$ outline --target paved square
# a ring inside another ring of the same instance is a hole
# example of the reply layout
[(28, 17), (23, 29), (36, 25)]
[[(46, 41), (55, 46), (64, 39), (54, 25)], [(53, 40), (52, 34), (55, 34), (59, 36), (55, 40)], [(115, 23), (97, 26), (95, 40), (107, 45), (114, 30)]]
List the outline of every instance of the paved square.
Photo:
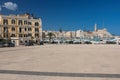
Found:
[(41, 46), (23, 46), (12, 48), (0, 48), (0, 80), (120, 80), (120, 46), (118, 45), (45, 45)]

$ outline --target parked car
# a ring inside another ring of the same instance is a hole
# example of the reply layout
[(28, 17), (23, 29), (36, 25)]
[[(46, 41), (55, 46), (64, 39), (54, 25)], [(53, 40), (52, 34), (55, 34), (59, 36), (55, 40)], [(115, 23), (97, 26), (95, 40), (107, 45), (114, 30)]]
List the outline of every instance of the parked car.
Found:
[(93, 44), (100, 44), (100, 42), (98, 41), (89, 41)]
[(73, 44), (73, 41), (71, 40), (66, 40), (65, 44), (66, 43), (69, 44)]
[(60, 40), (56, 39), (53, 39), (51, 43), (54, 44), (56, 44), (60, 43)]
[(2, 48), (4, 44), (1, 42), (0, 43), (0, 48)]
[(44, 45), (44, 42), (42, 41), (41, 40), (39, 44), (41, 45)]
[(81, 44), (81, 41), (75, 40), (74, 39), (73, 44)]
[(106, 41), (106, 44), (116, 44), (116, 42), (114, 41)]
[(25, 45), (26, 46), (33, 46), (35, 44), (33, 42), (29, 41), (30, 42), (26, 42)]
[(15, 44), (11, 42), (0, 42), (0, 47), (15, 47)]
[(12, 43), (8, 43), (8, 47), (15, 47), (15, 44), (11, 42)]
[(50, 42), (49, 39), (44, 39), (43, 42), (45, 43), (49, 43)]
[(84, 44), (91, 44), (93, 43), (89, 41), (85, 41)]

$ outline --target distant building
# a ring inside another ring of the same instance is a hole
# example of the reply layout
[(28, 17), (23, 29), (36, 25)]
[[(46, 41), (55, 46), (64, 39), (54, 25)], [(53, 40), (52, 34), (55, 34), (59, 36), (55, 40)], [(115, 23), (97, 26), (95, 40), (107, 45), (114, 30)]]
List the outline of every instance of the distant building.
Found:
[(84, 38), (84, 31), (82, 30), (77, 30), (76, 33), (76, 38)]
[(102, 38), (109, 38), (113, 37), (111, 33), (108, 32), (106, 28), (101, 29), (97, 29), (97, 24), (95, 24), (95, 27), (93, 32), (94, 36), (96, 36)]
[(41, 40), (42, 38), (42, 22), (40, 18), (36, 18), (32, 15), (28, 14), (22, 14), (24, 15), (18, 14), (20, 15), (0, 15), (0, 37), (3, 38), (14, 38), (18, 39), (20, 43), (30, 40), (32, 38), (34, 40)]
[(86, 31), (81, 30), (71, 31), (61, 31), (63, 32), (58, 31), (48, 31), (50, 30), (47, 31), (43, 31), (43, 32), (46, 36), (46, 39), (48, 37), (47, 34), (50, 32), (51, 32), (56, 36), (53, 36), (53, 38), (62, 39), (79, 39), (84, 41), (85, 40), (94, 40), (107, 39), (113, 38), (115, 36), (110, 35), (112, 34), (108, 32), (107, 29), (103, 28), (105, 29), (99, 29), (97, 28), (97, 24), (95, 24), (94, 29), (94, 31), (88, 31), (90, 30)]

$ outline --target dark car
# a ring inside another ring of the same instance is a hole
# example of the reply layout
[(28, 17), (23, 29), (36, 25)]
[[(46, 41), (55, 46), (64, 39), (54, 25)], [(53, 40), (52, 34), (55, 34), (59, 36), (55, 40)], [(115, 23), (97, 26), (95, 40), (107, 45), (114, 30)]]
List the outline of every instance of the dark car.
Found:
[(73, 41), (71, 40), (66, 41), (67, 44), (73, 44)]
[(106, 44), (116, 44), (116, 42), (112, 41), (106, 41)]
[(35, 44), (32, 42), (27, 42), (26, 41), (25, 46), (33, 46)]
[(0, 48), (4, 47), (4, 45), (1, 41), (0, 44)]
[(8, 47), (15, 47), (15, 44), (11, 42), (9, 44), (8, 42)]
[(84, 44), (91, 44), (93, 43), (89, 41), (85, 41)]
[(9, 43), (5, 43), (4, 42), (3, 47), (15, 47), (15, 44), (11, 42), (7, 42)]
[(15, 44), (11, 42), (7, 43), (5, 43), (1, 42), (0, 45), (0, 47), (15, 47)]
[(44, 45), (44, 42), (42, 41), (41, 40), (39, 44), (41, 45)]
[(0, 39), (0, 47), (15, 47), (15, 43), (13, 42), (9, 39)]

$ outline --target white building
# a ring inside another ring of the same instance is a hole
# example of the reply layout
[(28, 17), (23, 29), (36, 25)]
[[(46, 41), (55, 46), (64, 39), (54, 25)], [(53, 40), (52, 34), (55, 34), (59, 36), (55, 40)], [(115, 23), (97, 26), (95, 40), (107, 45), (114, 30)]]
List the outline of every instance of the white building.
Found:
[(77, 30), (76, 33), (76, 38), (84, 38), (84, 31), (82, 30)]

